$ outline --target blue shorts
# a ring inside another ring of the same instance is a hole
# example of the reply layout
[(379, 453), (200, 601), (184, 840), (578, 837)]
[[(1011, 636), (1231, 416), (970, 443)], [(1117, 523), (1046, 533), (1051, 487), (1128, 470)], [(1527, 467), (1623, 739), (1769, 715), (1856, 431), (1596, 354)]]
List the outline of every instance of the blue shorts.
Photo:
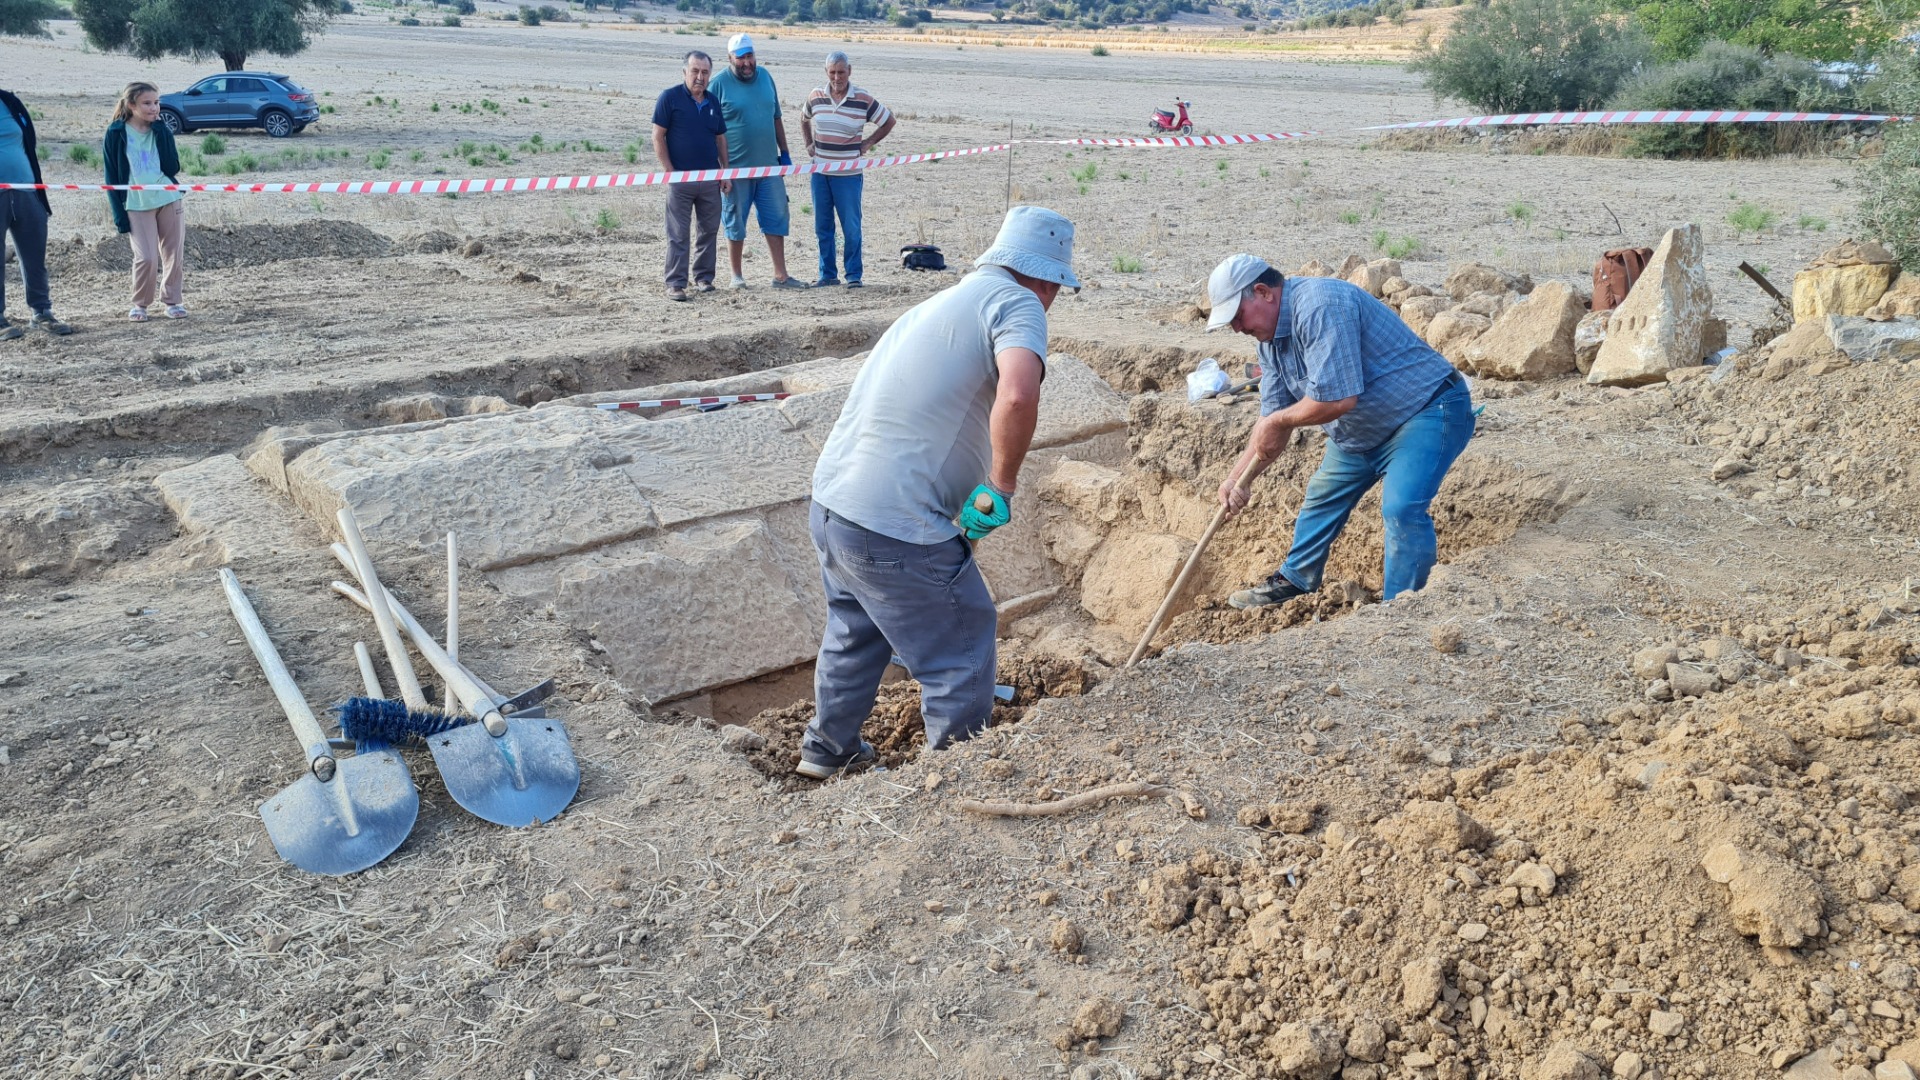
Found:
[(769, 236), (787, 236), (789, 229), (789, 211), (783, 176), (757, 179), (734, 179), (730, 191), (722, 195), (722, 228), (727, 240), (736, 242), (745, 240), (749, 208), (755, 210), (761, 232)]

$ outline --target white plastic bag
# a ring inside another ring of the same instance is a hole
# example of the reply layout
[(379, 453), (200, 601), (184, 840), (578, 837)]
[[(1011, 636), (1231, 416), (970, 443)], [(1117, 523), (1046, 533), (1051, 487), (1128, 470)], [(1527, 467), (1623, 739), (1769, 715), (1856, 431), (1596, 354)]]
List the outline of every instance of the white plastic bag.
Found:
[(1229, 378), (1214, 358), (1209, 357), (1202, 361), (1187, 378), (1188, 395), (1190, 403), (1195, 403), (1226, 390), (1232, 384)]

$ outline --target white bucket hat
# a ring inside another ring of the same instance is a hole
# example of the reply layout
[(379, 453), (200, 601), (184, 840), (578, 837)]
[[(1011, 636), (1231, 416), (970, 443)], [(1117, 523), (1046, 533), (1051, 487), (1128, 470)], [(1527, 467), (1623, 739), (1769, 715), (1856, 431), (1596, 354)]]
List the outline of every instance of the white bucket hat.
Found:
[(997, 265), (1030, 277), (1077, 289), (1082, 285), (1071, 269), (1074, 226), (1068, 219), (1056, 212), (1041, 207), (1024, 205), (1011, 208), (1007, 213), (993, 245), (975, 260), (975, 266)]

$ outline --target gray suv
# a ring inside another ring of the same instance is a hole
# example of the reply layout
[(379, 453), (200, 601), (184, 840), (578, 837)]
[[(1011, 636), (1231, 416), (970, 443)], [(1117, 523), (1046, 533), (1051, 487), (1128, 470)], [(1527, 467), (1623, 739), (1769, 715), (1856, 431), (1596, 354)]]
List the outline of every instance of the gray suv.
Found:
[(283, 74), (243, 71), (226, 73), (201, 80), (186, 90), (161, 96), (161, 120), (176, 135), (204, 127), (261, 127), (270, 137), (281, 138), (297, 134), (321, 115), (314, 95)]

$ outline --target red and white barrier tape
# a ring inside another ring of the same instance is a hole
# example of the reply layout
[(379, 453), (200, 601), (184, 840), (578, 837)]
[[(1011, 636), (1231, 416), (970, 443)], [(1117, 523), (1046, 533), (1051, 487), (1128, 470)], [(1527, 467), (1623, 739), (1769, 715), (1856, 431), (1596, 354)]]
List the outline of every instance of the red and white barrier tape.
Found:
[[(392, 181), (346, 181), (306, 183), (119, 185), (93, 184), (0, 184), (0, 190), (111, 191), (161, 190), (191, 192), (277, 194), (441, 195), (572, 191), (867, 170), (1006, 151), (1015, 144), (1000, 144), (906, 155), (790, 165), (586, 176)], [(1914, 119), (1886, 114), (1692, 110), (1688, 111), (1636, 111), (1506, 114), (1410, 122), (1349, 129), (1354, 132), (1449, 128), (1589, 124), (1633, 124), (1883, 122)], [(1329, 133), (1307, 131), (1198, 136), (1124, 137), (1016, 140), (1018, 144), (1102, 147), (1173, 148), (1220, 147), (1301, 140)]]
[(1369, 126), (1358, 130), (1384, 130), (1511, 126), (1597, 124), (1791, 123), (1804, 122), (1884, 122), (1904, 118), (1882, 114), (1840, 113), (1805, 113), (1721, 110), (1669, 111), (1600, 111), (1506, 114)]
[(604, 410), (635, 410), (649, 408), (662, 408), (726, 404), (782, 400), (791, 397), (791, 393), (781, 393), (716, 396), (693, 398), (655, 400), (647, 401), (596, 403), (595, 407)]

